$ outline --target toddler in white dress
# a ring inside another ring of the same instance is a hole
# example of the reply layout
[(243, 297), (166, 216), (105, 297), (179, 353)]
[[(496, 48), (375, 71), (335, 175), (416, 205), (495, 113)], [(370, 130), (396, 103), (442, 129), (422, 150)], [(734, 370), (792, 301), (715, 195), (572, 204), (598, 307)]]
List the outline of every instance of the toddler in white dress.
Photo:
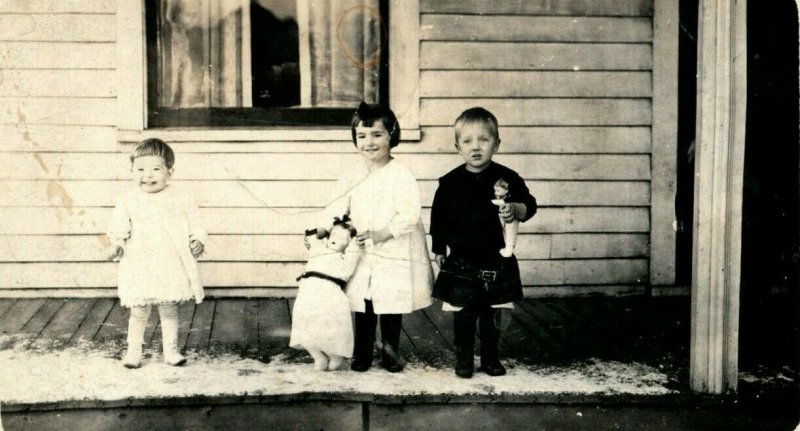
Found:
[(316, 231), (307, 231), (306, 244), (311, 253), (303, 273), (298, 279), (300, 283), (296, 300), (293, 307), (290, 346), (297, 349), (305, 349), (314, 358), (314, 369), (320, 371), (340, 369), (344, 359), (352, 356), (354, 339), (349, 301), (343, 289), (355, 270), (360, 254), (358, 250), (346, 250), (349, 243), (356, 234), (356, 230), (348, 224), (345, 217), (344, 221), (336, 220), (328, 237), (322, 240), (316, 239)]
[(122, 364), (129, 368), (138, 368), (141, 362), (144, 334), (152, 306), (157, 304), (161, 322), (164, 361), (171, 365), (183, 365), (187, 359), (178, 351), (178, 304), (194, 299), (199, 304), (204, 296), (195, 259), (203, 253), (206, 234), (198, 222), (197, 209), (187, 195), (166, 183), (173, 172), (174, 154), (171, 148), (159, 139), (147, 139), (139, 144), (130, 155), (132, 165), (133, 187), (117, 201), (108, 232), (110, 247), (108, 255), (110, 260), (119, 261), (118, 294), (121, 305), (131, 309), (127, 339), (128, 348)]

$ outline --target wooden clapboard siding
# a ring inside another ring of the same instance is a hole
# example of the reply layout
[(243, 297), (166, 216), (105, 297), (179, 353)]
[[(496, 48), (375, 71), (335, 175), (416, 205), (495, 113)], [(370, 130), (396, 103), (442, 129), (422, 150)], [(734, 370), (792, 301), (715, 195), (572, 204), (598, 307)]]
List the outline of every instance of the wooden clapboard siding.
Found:
[(114, 42), (116, 34), (116, 24), (114, 14), (78, 14), (66, 13), (52, 14), (46, 13), (4, 14), (0, 13), (0, 40), (5, 41), (68, 42)]
[[(549, 126), (513, 126), (503, 125), (501, 132), (502, 143), (499, 153), (527, 153), (531, 154), (548, 153), (650, 153), (651, 132), (648, 126), (559, 127)], [(172, 132), (168, 141), (178, 154), (192, 153), (339, 153), (353, 151), (353, 144), (349, 141), (303, 141), (297, 142), (286, 139), (271, 141), (259, 141), (258, 136), (246, 138), (247, 142), (219, 140), (205, 141), (183, 138), (180, 132)], [(447, 153), (450, 157), (450, 163), (454, 166), (462, 160), (454, 151), (454, 134), (452, 125), (446, 126), (426, 126), (420, 141), (404, 141), (393, 150), (393, 154), (420, 153), (418, 154)], [(112, 139), (101, 151), (128, 151), (133, 148), (132, 143), (122, 143), (117, 146)], [(77, 141), (59, 150), (84, 151), (83, 143)], [(451, 85), (464, 85), (455, 82)]]
[[(524, 286), (550, 285), (613, 284), (644, 284), (647, 280), (648, 261), (644, 259), (615, 259), (561, 260), (525, 260), (520, 267)], [(116, 286), (117, 265), (109, 262), (61, 262), (57, 263), (0, 263), (0, 290), (47, 286), (49, 288), (108, 288)], [(201, 262), (199, 266), (204, 285), (208, 287), (293, 287), (297, 285), (296, 277), (303, 271), (304, 263), (260, 262)]]
[[(517, 248), (526, 295), (641, 294), (649, 279), (651, 217), (653, 58), (652, 0), (531, 0), (526, 2), (421, 0), (419, 78), (421, 140), (402, 143), (393, 153), (419, 180), (426, 230), (438, 178), (463, 161), (454, 151), (453, 121), (464, 108), (482, 105), (498, 115), (502, 144), (495, 160), (520, 172), (541, 206), (532, 221), (521, 225)], [(117, 134), (116, 2), (99, 0), (9, 0), (0, 4), (0, 99), (0, 227), (0, 295), (25, 296), (47, 295), (113, 296), (117, 265), (105, 261), (105, 232), (116, 196), (129, 185), (129, 153), (136, 139)], [(210, 234), (200, 268), (208, 291), (218, 296), (292, 295), (307, 255), (300, 232), (317, 224), (320, 208), (328, 202), (342, 168), (360, 162), (346, 133), (314, 140), (287, 134), (260, 140), (258, 130), (226, 135), (170, 131), (168, 140), (178, 154), (173, 182), (194, 196)]]
[(0, 97), (0, 124), (33, 124), (56, 125), (83, 125), (114, 126), (116, 121), (116, 102), (115, 98), (54, 97), (36, 98), (14, 97)]
[[(499, 131), (502, 142), (499, 148), (499, 154), (512, 153), (633, 153), (650, 153), (650, 127), (562, 127), (532, 126), (517, 127), (504, 125)], [(411, 151), (425, 150), (451, 153), (453, 166), (460, 160), (454, 152), (454, 133), (452, 125), (435, 127), (426, 127), (421, 144), (412, 145), (403, 144), (396, 148)]]
[(0, 136), (4, 136), (0, 144), (0, 152), (36, 152), (41, 151), (108, 152), (117, 152), (121, 150), (116, 141), (116, 131), (114, 127), (104, 126), (62, 126), (44, 125), (16, 124), (14, 125), (0, 125)]
[(79, 13), (100, 14), (107, 13), (114, 14), (116, 6), (115, 1), (103, 0), (68, 0), (64, 1), (46, 0), (3, 0), (0, 4), (0, 13)]
[[(639, 233), (631, 234), (618, 233), (564, 234), (521, 233), (518, 238), (515, 252), (520, 260), (543, 259), (629, 258), (643, 258), (648, 256), (648, 235)], [(108, 242), (102, 234), (80, 235), (5, 235), (0, 244), (0, 262), (105, 262)], [(307, 259), (307, 251), (303, 244), (303, 236), (298, 234), (262, 234), (232, 235), (216, 234), (209, 237), (205, 253), (200, 260), (208, 262), (219, 261), (254, 261), (301, 262)]]
[(580, 16), (651, 16), (653, 12), (653, 0), (628, 0), (624, 1), (612, 0), (562, 0), (558, 1), (544, 0), (511, 1), (495, 0), (489, 1), (483, 0), (420, 0), (420, 12), (427, 13), (489, 14), (526, 15), (557, 15)]
[(421, 19), (421, 38), (427, 41), (487, 41), (540, 42), (615, 42), (619, 43), (648, 41), (652, 39), (652, 24), (650, 18), (638, 17), (562, 17), (540, 16), (488, 15), (436, 15), (424, 14)]
[(546, 98), (476, 99), (459, 99), (457, 104), (451, 99), (421, 99), (421, 123), (425, 125), (451, 125), (453, 121), (465, 107), (482, 106), (491, 111), (499, 118), (504, 119), (504, 124), (521, 126), (534, 125), (583, 126), (613, 125), (634, 126), (649, 125), (651, 121), (651, 103), (649, 99), (574, 98), (566, 99)]
[(3, 69), (104, 69), (113, 68), (116, 62), (115, 55), (116, 46), (113, 42), (101, 43), (86, 43), (70, 42), (57, 43), (47, 42), (0, 42), (0, 63)]
[[(296, 181), (292, 180), (262, 181), (245, 180), (235, 181), (195, 181), (173, 181), (173, 185), (183, 189), (193, 196), (197, 205), (205, 207), (323, 207), (328, 204), (335, 189), (336, 181)], [(7, 180), (0, 183), (0, 207), (38, 206), (59, 207), (102, 207), (113, 206), (118, 195), (130, 187), (130, 180)], [(550, 181), (528, 180), (527, 185), (535, 195), (540, 206), (648, 206), (650, 189), (648, 181)], [(434, 180), (420, 180), (419, 185), (422, 204), (427, 207), (431, 204), (438, 182)]]
[[(421, 5), (420, 122), (423, 126), (423, 143), (448, 152), (454, 143), (452, 124), (460, 112), (472, 106), (484, 106), (498, 117), (502, 142), (497, 160), (517, 170), (527, 170), (526, 180), (542, 206), (540, 213), (524, 228), (523, 241), (545, 235), (549, 238), (548, 261), (531, 255), (521, 260), (524, 278), (537, 271), (536, 287), (526, 288), (526, 294), (561, 294), (583, 284), (586, 292), (640, 293), (649, 276), (650, 237), (647, 232), (627, 229), (641, 222), (649, 227), (650, 196), (641, 189), (650, 187), (650, 169), (653, 78), (653, 4), (649, 0), (492, 2), (423, 0)], [(636, 165), (625, 162), (624, 173), (592, 169), (591, 178), (576, 178), (576, 173), (556, 167), (559, 178), (541, 178), (534, 172), (542, 165), (530, 166), (525, 158), (547, 160), (541, 157), (555, 153), (568, 154), (573, 162), (594, 154), (601, 165), (624, 153), (648, 158), (647, 175), (635, 181), (619, 175), (634, 175)], [(618, 193), (621, 187), (629, 188), (628, 200), (617, 196), (601, 208), (595, 202)], [(584, 204), (602, 218), (587, 224)], [(576, 199), (549, 197), (565, 193)], [(617, 221), (600, 214), (616, 214)], [(619, 229), (621, 220), (628, 227)]]
[[(552, 207), (540, 211), (532, 222), (520, 224), (520, 233), (620, 232), (649, 232), (649, 212), (647, 207)], [(7, 207), (0, 210), (0, 224), (5, 235), (39, 235), (100, 234), (105, 232), (112, 213), (112, 208), (85, 208)], [(200, 214), (211, 234), (295, 234), (318, 224), (319, 209), (313, 208), (200, 208)], [(427, 226), (430, 219), (430, 209), (422, 209), (422, 221)]]
[(98, 97), (103, 98), (116, 96), (115, 71), (110, 69), (86, 70), (49, 69), (47, 70), (6, 70), (2, 72), (2, 81), (0, 81), (0, 92), (3, 96), (32, 97)]
[[(184, 154), (176, 161), (174, 179), (179, 180), (299, 180), (332, 180), (337, 178), (343, 166), (353, 165), (362, 162), (354, 151), (341, 154), (305, 154), (301, 155), (280, 153), (263, 154)], [(495, 160), (515, 170), (524, 178), (548, 180), (649, 180), (650, 170), (649, 155), (629, 154), (543, 154), (539, 155), (523, 154), (498, 154)], [(43, 153), (7, 153), (0, 161), (0, 179), (129, 179), (129, 161), (125, 155), (102, 153)], [(456, 155), (448, 154), (403, 154), (396, 157), (407, 165), (417, 179), (422, 180), (438, 178), (460, 162)]]
[(479, 70), (650, 70), (652, 66), (652, 54), (651, 45), (647, 43), (604, 44), (592, 43), (572, 44), (568, 43), (502, 42), (491, 43), (438, 41), (422, 41), (420, 48), (420, 66), (422, 70), (433, 69), (451, 70), (456, 69)]
[[(592, 71), (454, 71), (431, 70), (420, 72), (420, 91), (422, 97), (441, 98), (449, 97), (458, 98), (501, 97), (607, 97), (611, 98), (630, 97), (639, 98), (651, 96), (652, 86), (651, 72), (642, 71), (620, 71), (614, 72)], [(476, 82), (492, 82), (492, 85), (475, 85)]]

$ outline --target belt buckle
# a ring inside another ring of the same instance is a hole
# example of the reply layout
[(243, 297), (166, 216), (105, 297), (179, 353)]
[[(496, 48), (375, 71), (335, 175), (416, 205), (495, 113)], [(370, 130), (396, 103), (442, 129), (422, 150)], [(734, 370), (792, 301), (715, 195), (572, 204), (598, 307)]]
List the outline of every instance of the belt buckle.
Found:
[(492, 270), (480, 270), (479, 274), (479, 278), (484, 281), (491, 282), (491, 281), (495, 281), (497, 274), (497, 272)]

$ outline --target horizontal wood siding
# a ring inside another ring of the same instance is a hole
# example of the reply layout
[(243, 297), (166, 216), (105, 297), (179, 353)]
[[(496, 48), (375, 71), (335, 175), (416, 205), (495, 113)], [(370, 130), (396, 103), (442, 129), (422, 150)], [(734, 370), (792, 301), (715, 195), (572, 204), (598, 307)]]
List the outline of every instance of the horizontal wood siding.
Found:
[[(486, 1), (422, 0), (421, 28), (420, 123), (424, 126), (423, 143), (437, 141), (436, 149), (453, 151), (453, 122), (463, 109), (482, 105), (499, 118), (501, 143), (496, 160), (520, 172), (541, 203), (540, 213), (521, 227), (523, 243), (547, 240), (548, 259), (523, 246), (517, 253), (521, 258), (527, 294), (547, 294), (569, 290), (566, 286), (585, 285), (589, 290), (611, 294), (636, 291), (648, 282), (649, 234), (638, 230), (640, 223), (649, 226), (651, 163), (653, 6), (650, 0), (529, 1), (521, 2)], [(426, 181), (420, 183), (425, 197)], [(599, 217), (593, 222), (583, 217)], [(452, 166), (460, 160), (453, 156)]]
[[(422, 0), (420, 22), (420, 142), (403, 142), (393, 153), (417, 176), (423, 203), (422, 219), (427, 229), (437, 178), (462, 162), (453, 147), (453, 119), (466, 108), (481, 105), (493, 111), (499, 119), (502, 143), (496, 160), (520, 172), (542, 206), (534, 219), (521, 225), (517, 251), (527, 295), (640, 294), (648, 279), (650, 248), (652, 81), (652, 0), (531, 0), (526, 2)], [(116, 31), (115, 2), (101, 0), (11, 0), (0, 2), (0, 153), (0, 295), (110, 295), (116, 279), (116, 265), (105, 261), (105, 232), (116, 196), (129, 185), (129, 144), (116, 142)], [(327, 202), (341, 168), (360, 162), (349, 141), (257, 141), (235, 142), (190, 138), (171, 143), (177, 154), (174, 184), (191, 192), (211, 233), (200, 267), (205, 286), (218, 295), (292, 295), (306, 256), (300, 232), (314, 225), (318, 212)]]

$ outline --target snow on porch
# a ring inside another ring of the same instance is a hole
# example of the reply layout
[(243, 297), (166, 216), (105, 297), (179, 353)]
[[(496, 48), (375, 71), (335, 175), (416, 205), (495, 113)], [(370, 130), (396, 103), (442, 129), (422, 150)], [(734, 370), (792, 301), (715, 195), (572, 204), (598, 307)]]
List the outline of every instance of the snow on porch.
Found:
[(161, 362), (159, 325), (154, 311), (147, 332), (146, 358), (141, 369), (125, 370), (119, 359), (123, 353), (128, 312), (113, 299), (0, 299), (0, 398), (4, 411), (54, 403), (56, 408), (67, 406), (141, 405), (230, 397), (251, 397), (281, 400), (371, 400), (379, 398), (413, 402), (444, 402), (463, 399), (479, 402), (498, 401), (508, 402), (660, 399), (677, 395), (684, 375), (683, 352), (688, 304), (685, 300), (641, 298), (536, 299), (520, 301), (500, 342), (501, 358), (508, 368), (508, 375), (494, 378), (479, 372), (471, 379), (459, 379), (453, 373), (452, 319), (436, 305), (404, 317), (401, 350), (407, 365), (403, 373), (391, 374), (380, 369), (377, 360), (370, 372), (313, 372), (310, 358), (304, 352), (287, 348), (292, 299), (211, 299), (200, 305), (181, 305), (180, 343), (189, 360), (184, 367), (172, 367)]

